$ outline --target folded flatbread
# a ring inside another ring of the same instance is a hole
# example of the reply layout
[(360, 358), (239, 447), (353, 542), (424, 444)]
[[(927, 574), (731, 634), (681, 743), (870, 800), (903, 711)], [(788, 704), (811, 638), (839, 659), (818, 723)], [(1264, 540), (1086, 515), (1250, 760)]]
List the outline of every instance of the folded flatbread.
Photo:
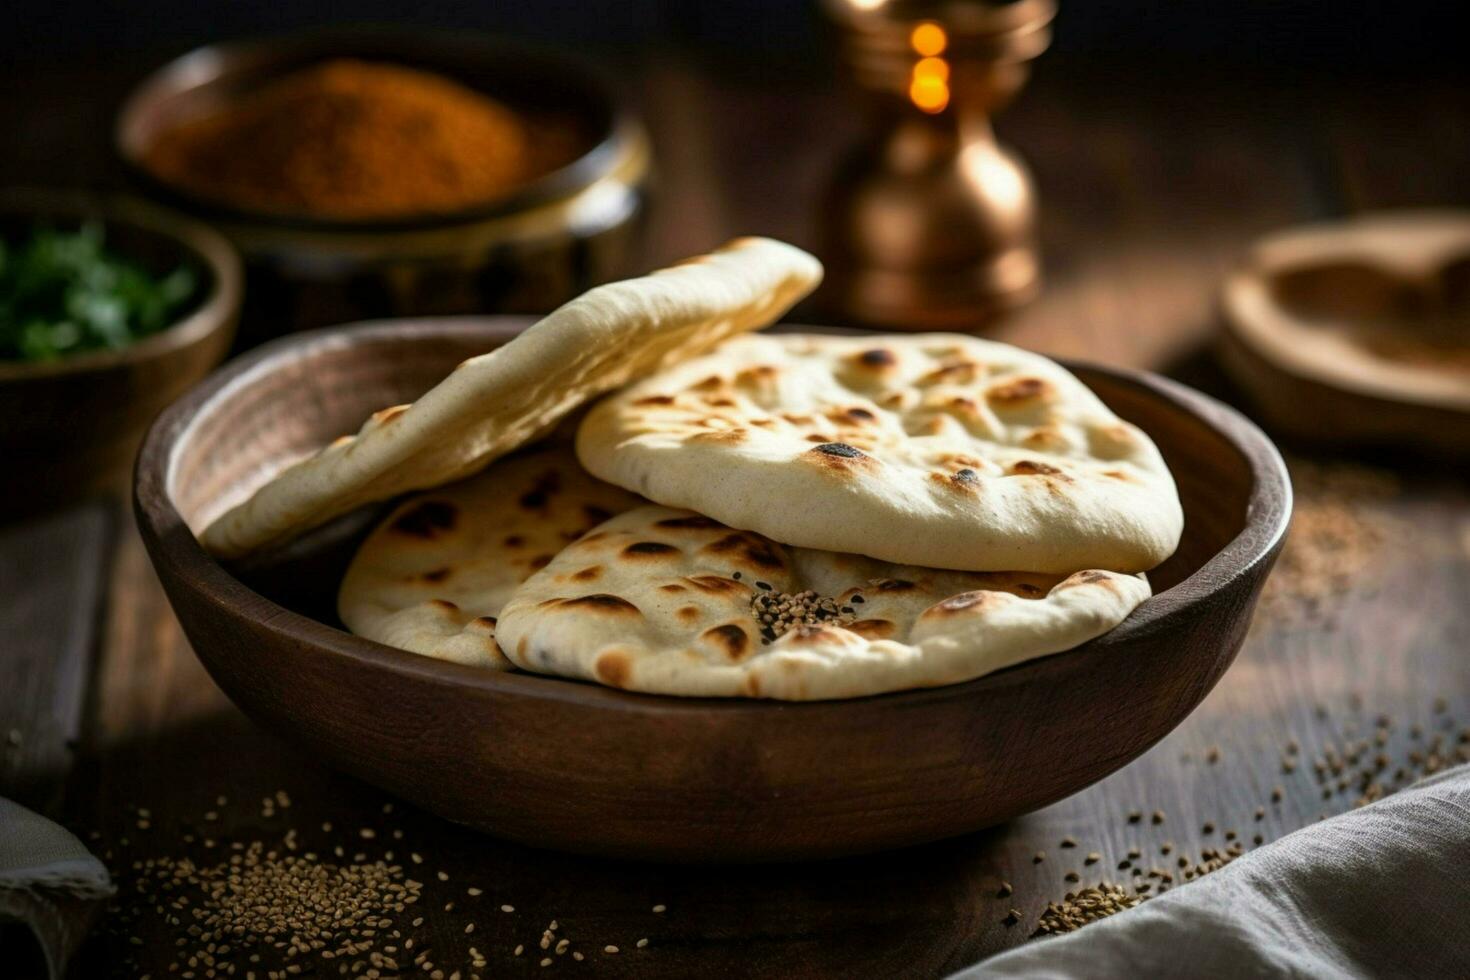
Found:
[(414, 404), (383, 409), (367, 420), (356, 435), (338, 440), (316, 454), (284, 470), (205, 529), (200, 540), (219, 557), (236, 557), (284, 540), (368, 502), (387, 499), (407, 491), (442, 485), (472, 475), (495, 459), (546, 435), (561, 419), (590, 398), (704, 352), (730, 336), (769, 325), (821, 281), (821, 264), (803, 251), (770, 239), (748, 238), (648, 276), (598, 287), (564, 305), (499, 349), (466, 361)]

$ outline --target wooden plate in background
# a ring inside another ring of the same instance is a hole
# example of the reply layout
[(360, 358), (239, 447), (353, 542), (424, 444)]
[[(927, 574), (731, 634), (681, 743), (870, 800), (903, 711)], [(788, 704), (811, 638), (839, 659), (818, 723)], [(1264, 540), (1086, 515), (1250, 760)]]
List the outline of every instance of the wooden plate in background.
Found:
[(1260, 240), (1222, 288), (1221, 307), (1224, 324), (1222, 358), (1227, 369), (1253, 399), (1271, 426), (1296, 438), (1333, 445), (1375, 445), (1470, 456), (1470, 212), (1427, 210), (1369, 214), (1341, 222), (1288, 229)]

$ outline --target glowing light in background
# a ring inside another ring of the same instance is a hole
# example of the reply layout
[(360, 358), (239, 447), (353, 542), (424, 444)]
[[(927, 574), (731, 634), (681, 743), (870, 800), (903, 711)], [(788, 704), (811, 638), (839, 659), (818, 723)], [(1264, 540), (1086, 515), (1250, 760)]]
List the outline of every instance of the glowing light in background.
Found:
[(932, 22), (924, 22), (915, 26), (910, 35), (910, 44), (913, 50), (921, 56), (914, 66), (909, 88), (909, 96), (914, 105), (926, 113), (937, 114), (946, 108), (950, 100), (949, 78), (950, 72), (948, 63), (938, 56), (947, 48), (948, 38), (943, 28)]
[(947, 83), (949, 78), (950, 70), (948, 62), (941, 58), (935, 57), (926, 57), (917, 62), (912, 72), (915, 78), (933, 77)]
[(947, 35), (941, 26), (932, 22), (923, 22), (914, 27), (910, 36), (910, 43), (914, 51), (924, 57), (933, 57), (942, 53), (947, 46)]

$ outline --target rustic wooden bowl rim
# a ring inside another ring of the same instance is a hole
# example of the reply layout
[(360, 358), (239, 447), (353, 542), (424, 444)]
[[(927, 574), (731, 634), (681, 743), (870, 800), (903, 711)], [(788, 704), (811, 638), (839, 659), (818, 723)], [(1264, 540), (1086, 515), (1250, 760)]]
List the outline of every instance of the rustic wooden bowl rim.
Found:
[(162, 330), (118, 350), (93, 351), (46, 362), (0, 361), (0, 382), (81, 374), (157, 359), (195, 343), (232, 323), (242, 301), (243, 273), (239, 254), (222, 235), (200, 222), (131, 197), (69, 190), (10, 188), (0, 193), (0, 213), (73, 218), (97, 217), (105, 225), (128, 225), (169, 239), (209, 269), (211, 281), (209, 293), (186, 316)]
[(198, 417), (256, 379), (323, 350), (368, 341), (465, 334), (508, 340), (531, 321), (524, 317), (447, 317), (373, 321), (302, 333), (273, 341), (221, 368), (159, 416), (144, 439), (135, 471), (135, 502), (139, 520), (147, 523), (159, 542), (158, 555), (206, 601), (228, 608), (247, 609), (272, 633), (360, 665), (451, 688), (477, 688), (606, 710), (669, 714), (682, 712), (829, 711), (879, 698), (895, 704), (923, 704), (939, 699), (968, 697), (982, 689), (1040, 680), (1065, 667), (1071, 655), (1084, 648), (1117, 647), (1120, 656), (1134, 638), (1157, 633), (1195, 617), (1198, 606), (1269, 558), (1287, 529), (1291, 510), (1291, 485), (1282, 457), (1267, 437), (1239, 413), (1210, 397), (1152, 373), (1063, 361), (1144, 391), (1203, 421), (1239, 451), (1253, 478), (1244, 527), (1227, 545), (1183, 581), (1143, 602), (1118, 628), (1073, 650), (1033, 660), (964, 683), (836, 701), (787, 702), (768, 700), (686, 698), (629, 692), (593, 684), (521, 672), (494, 671), (437, 660), (359, 637), (285, 608), (249, 588), (201, 548), (167, 491), (176, 451), (187, 440)]

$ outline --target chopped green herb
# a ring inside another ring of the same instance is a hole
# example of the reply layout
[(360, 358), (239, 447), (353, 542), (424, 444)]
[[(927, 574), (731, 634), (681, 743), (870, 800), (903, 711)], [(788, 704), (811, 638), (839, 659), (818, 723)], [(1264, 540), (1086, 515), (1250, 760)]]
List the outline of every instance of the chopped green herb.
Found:
[(196, 269), (184, 264), (162, 277), (155, 277), (139, 265), (105, 249), (102, 225), (90, 222), (74, 232), (37, 227), (24, 243), (0, 242), (0, 359), (52, 360), (80, 352), (121, 348), (169, 326), (195, 297), (199, 287)]

